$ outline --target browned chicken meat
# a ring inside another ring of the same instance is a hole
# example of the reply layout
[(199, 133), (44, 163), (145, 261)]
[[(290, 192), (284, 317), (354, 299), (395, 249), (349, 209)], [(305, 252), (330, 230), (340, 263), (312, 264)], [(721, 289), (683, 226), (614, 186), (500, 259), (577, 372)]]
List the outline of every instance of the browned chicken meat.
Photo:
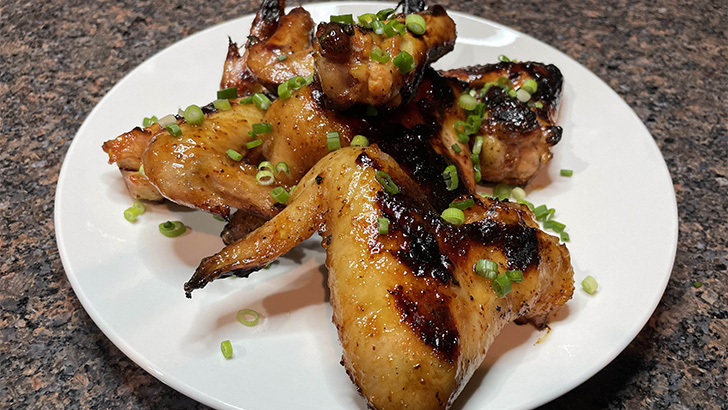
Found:
[(130, 131), (121, 135), (115, 139), (106, 141), (101, 148), (109, 155), (109, 163), (116, 163), (121, 173), (130, 196), (136, 199), (142, 199), (152, 201), (159, 201), (165, 199), (155, 186), (151, 184), (142, 171), (140, 172), (142, 161), (142, 156), (148, 145), (153, 135), (161, 129), (156, 123), (151, 126), (144, 128), (137, 127)]
[(278, 85), (295, 76), (307, 76), (313, 74), (313, 51), (312, 46), (314, 23), (307, 11), (300, 7), (295, 8), (285, 15), (285, 0), (264, 0), (252, 24), (244, 52), (242, 56), (236, 43), (230, 40), (220, 88), (236, 87), (239, 95), (244, 95), (262, 91), (266, 87), (275, 92)]
[(313, 45), (316, 74), (332, 108), (345, 109), (357, 104), (391, 108), (407, 102), (416, 94), (419, 83), (426, 67), (453, 49), (456, 37), (455, 23), (441, 6), (435, 6), (424, 11), (412, 14), (422, 19), (424, 31), (417, 34), (405, 28), (405, 13), (375, 21), (385, 27), (371, 28), (336, 22), (320, 23), (316, 31), (316, 40)]
[[(425, 410), (449, 408), (484, 358), (489, 347), (504, 325), (516, 319), (538, 321), (571, 298), (573, 290), (573, 274), (567, 249), (555, 238), (540, 231), (530, 211), (524, 206), (466, 195), (459, 199), (471, 198), (475, 205), (465, 210), (465, 223), (456, 226), (444, 221), (421, 192), (420, 187), (393, 159), (376, 148), (352, 148), (340, 149), (319, 161), (301, 181), (292, 196), (289, 206), (257, 230), (213, 256), (205, 259), (184, 287), (188, 294), (215, 279), (233, 274), (244, 277), (261, 268), (316, 232), (320, 233), (325, 250), (334, 319), (343, 348), (343, 363), (349, 375), (371, 407), (380, 410), (410, 408)], [(494, 282), (475, 273), (474, 267), (481, 258), (497, 263), (499, 275), (508, 270), (522, 272), (524, 281), (512, 284), (512, 290), (503, 297), (496, 296)], [(386, 221), (388, 232), (380, 231), (381, 221)]]

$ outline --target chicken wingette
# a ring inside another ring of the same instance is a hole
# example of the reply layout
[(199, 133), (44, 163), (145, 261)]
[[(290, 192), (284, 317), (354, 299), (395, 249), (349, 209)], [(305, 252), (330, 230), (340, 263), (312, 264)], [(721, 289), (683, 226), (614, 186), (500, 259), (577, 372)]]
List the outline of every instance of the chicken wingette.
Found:
[[(255, 231), (203, 261), (184, 288), (188, 295), (216, 278), (232, 275), (244, 277), (266, 265), (315, 233), (319, 233), (325, 250), (333, 315), (343, 349), (343, 366), (370, 406), (380, 410), (411, 408), (422, 410), (449, 408), (483, 360), (489, 347), (504, 325), (516, 319), (542, 322), (544, 317), (571, 298), (573, 290), (573, 275), (568, 251), (557, 239), (542, 232), (526, 206), (466, 194), (459, 199), (473, 199), (474, 205), (464, 211), (464, 224), (454, 225), (443, 220), (407, 173), (390, 157), (375, 147), (363, 148), (350, 147), (327, 155), (304, 176), (284, 210)], [(496, 295), (492, 280), (476, 274), (474, 267), (480, 258), (496, 262), (499, 275), (508, 270), (521, 270), (524, 281), (512, 284), (512, 290), (503, 297)]]

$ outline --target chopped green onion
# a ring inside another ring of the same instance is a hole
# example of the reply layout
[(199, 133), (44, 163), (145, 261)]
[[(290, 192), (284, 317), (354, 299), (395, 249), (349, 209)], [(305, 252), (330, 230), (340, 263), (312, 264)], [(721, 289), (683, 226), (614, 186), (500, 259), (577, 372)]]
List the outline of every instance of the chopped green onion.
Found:
[(229, 100), (225, 99), (218, 99), (214, 101), (213, 102), (213, 106), (218, 110), (222, 111), (231, 109), (231, 106)]
[(525, 89), (521, 88), (517, 90), (516, 89), (515, 96), (519, 101), (524, 103), (529, 101), (531, 97), (531, 94), (526, 91)]
[(393, 64), (398, 67), (402, 74), (406, 74), (412, 70), (416, 66), (413, 57), (408, 52), (403, 50), (392, 60)]
[(512, 98), (516, 98), (517, 96), (517, 91), (512, 89), (511, 89), (507, 91), (507, 94)]
[(370, 55), (370, 59), (384, 64), (389, 62), (391, 57), (389, 52), (381, 49), (377, 47), (374, 47), (371, 51)]
[(260, 93), (257, 93), (253, 95), (252, 103), (253, 102), (256, 106), (256, 107), (262, 110), (267, 110), (269, 107), (271, 103), (270, 99), (264, 94)]
[(399, 192), (399, 188), (388, 173), (380, 170), (376, 170), (375, 176), (377, 180), (385, 189), (385, 190), (391, 194), (396, 194)]
[(256, 181), (259, 185), (266, 186), (271, 185), (274, 181), (275, 180), (273, 172), (269, 170), (265, 169), (266, 170), (261, 170), (257, 172), (256, 177)]
[(467, 93), (463, 93), (459, 98), (458, 105), (465, 110), (469, 111), (475, 109), (478, 103), (478, 102), (474, 97)]
[(505, 274), (512, 283), (521, 282), (524, 280), (523, 273), (521, 270), (507, 270), (506, 269)]
[(376, 33), (374, 34), (380, 35), (384, 34), (384, 29), (385, 25), (384, 21), (376, 20), (371, 23), (371, 29)]
[(222, 341), (220, 346), (222, 354), (225, 359), (229, 359), (232, 358), (233, 354), (233, 350), (231, 342), (228, 340), (224, 340), (226, 341)]
[(232, 149), (228, 149), (226, 152), (229, 158), (233, 159), (235, 161), (241, 161), (243, 157), (240, 153)]
[(693, 287), (697, 289), (698, 288), (702, 287), (703, 283), (698, 281), (694, 281), (692, 284)]
[(425, 33), (426, 29), (426, 24), (425, 20), (421, 15), (415, 14), (410, 14), (406, 16), (405, 23), (408, 30), (414, 34), (421, 35)]
[(174, 123), (166, 124), (165, 128), (173, 137), (177, 137), (181, 136), (182, 132), (181, 129), (178, 124)]
[(377, 18), (380, 20), (387, 20), (394, 14), (395, 10), (392, 8), (385, 8), (387, 9), (383, 9), (376, 13)]
[(355, 135), (351, 141), (349, 146), (358, 147), (367, 147), (369, 146), (369, 142), (367, 138), (363, 135)]
[(441, 217), (446, 221), (454, 225), (462, 225), (464, 222), (464, 214), (462, 210), (455, 208), (447, 208), (442, 212)]
[(501, 298), (508, 294), (512, 289), (511, 281), (505, 273), (496, 277), (492, 282), (493, 289), (497, 296)]
[(186, 232), (186, 226), (180, 221), (165, 221), (167, 222), (160, 223), (158, 227), (160, 232), (164, 235), (171, 238), (179, 236)]
[(559, 222), (554, 220), (549, 220), (543, 223), (544, 230), (545, 229), (550, 229), (557, 233), (561, 233), (563, 232), (565, 228), (565, 224)]
[(156, 116), (152, 116), (151, 118), (145, 117), (142, 124), (144, 128), (148, 127), (152, 125), (157, 122), (158, 122), (158, 120)]
[(204, 114), (202, 110), (199, 106), (193, 104), (189, 106), (184, 110), (184, 117), (187, 123), (193, 125), (200, 125), (204, 122), (205, 118)]
[(467, 198), (467, 199), (460, 201), (454, 201), (449, 204), (449, 207), (458, 209), (463, 210), (467, 209), (475, 205), (475, 202), (473, 198)]
[(377, 221), (378, 233), (381, 235), (387, 235), (389, 231), (389, 219), (388, 219), (384, 217), (379, 217)]
[(144, 168), (143, 164), (140, 164), (138, 171), (138, 174), (142, 177), (146, 178), (145, 171), (144, 173)]
[(470, 140), (468, 134), (462, 133), (458, 133), (458, 142), (464, 143), (468, 143)]
[(541, 205), (533, 209), (534, 216), (535, 216), (537, 220), (540, 220), (548, 214), (548, 207), (545, 205)]
[(444, 180), (446, 185), (446, 189), (450, 192), (458, 188), (459, 182), (457, 170), (455, 165), (450, 165), (445, 168), (442, 174)]
[(277, 58), (278, 61), (283, 61), (287, 59), (287, 55), (285, 54), (280, 54), (282, 55), (278, 55)]
[(589, 275), (582, 280), (581, 285), (584, 290), (589, 294), (593, 294), (597, 291), (598, 285), (597, 281), (590, 275)]
[(126, 209), (123, 214), (125, 219), (130, 222), (134, 222), (136, 219), (143, 211), (141, 211), (137, 208), (133, 206)]
[(256, 147), (262, 144), (262, 140), (260, 139), (255, 139), (245, 144), (247, 149), (251, 149)]
[(278, 86), (277, 91), (279, 98), (284, 100), (290, 97), (291, 93), (291, 90), (290, 90), (287, 82), (283, 82)]
[(506, 199), (510, 197), (512, 191), (510, 186), (506, 184), (498, 184), (494, 187), (493, 191), (493, 195), (501, 200)]
[(330, 20), (331, 22), (335, 22), (352, 25), (354, 24), (353, 15), (351, 14), (345, 14), (341, 15), (334, 15), (330, 16)]
[(257, 135), (260, 134), (264, 134), (269, 132), (273, 129), (270, 123), (263, 122), (261, 123), (255, 123), (252, 125), (252, 129), (253, 133)]
[(337, 150), (341, 148), (340, 136), (339, 132), (327, 132), (326, 137), (328, 150), (331, 151)]
[(543, 218), (542, 221), (548, 221), (552, 219), (555, 213), (555, 209), (551, 208), (549, 208), (546, 214)]
[(459, 144), (455, 143), (451, 145), (451, 147), (454, 152), (457, 153), (461, 153), (462, 151)]
[(236, 316), (236, 320), (240, 323), (246, 326), (251, 327), (257, 325), (259, 321), (260, 315), (258, 312), (252, 309), (242, 309), (237, 312)]
[(309, 75), (304, 78), (305, 82), (305, 85), (308, 85), (312, 83), (313, 81), (313, 74)]
[(512, 197), (517, 201), (521, 201), (522, 200), (526, 197), (526, 193), (524, 189), (520, 187), (514, 187), (511, 192)]
[(526, 205), (532, 212), (535, 209), (534, 204), (524, 199), (520, 199), (516, 201), (518, 202), (517, 203)]
[(479, 259), (475, 265), (475, 270), (476, 274), (491, 280), (496, 278), (498, 274), (498, 265), (496, 262), (486, 259)]
[(568, 233), (566, 232), (561, 232), (560, 235), (560, 240), (563, 242), (568, 242), (570, 241), (570, 237)]
[(290, 171), (289, 167), (286, 162), (280, 162), (276, 164), (275, 169), (277, 173), (283, 172), (287, 174), (288, 175), (290, 175)]
[(481, 154), (483, 143), (483, 137), (481, 136), (476, 136), (474, 142), (472, 150), (472, 154), (477, 155)]
[(144, 203), (138, 200), (137, 200), (133, 202), (132, 207), (136, 209), (141, 213), (144, 213), (146, 210)]
[(528, 107), (543, 108), (543, 103), (540, 101), (529, 101), (527, 104)]
[(278, 202), (282, 204), (285, 204), (289, 198), (289, 193), (285, 191), (286, 190), (282, 187), (276, 187), (271, 190), (271, 191), (269, 195)]
[(235, 87), (231, 87), (221, 90), (217, 91), (217, 99), (233, 99), (237, 97), (237, 88)]
[(527, 92), (532, 95), (536, 93), (538, 87), (538, 83), (534, 80), (532, 79), (528, 79), (523, 82), (522, 89), (523, 89)]
[(560, 176), (569, 177), (571, 177), (573, 174), (573, 170), (567, 169), (561, 169), (560, 172)]
[(372, 13), (366, 13), (357, 17), (360, 26), (368, 28), (372, 28), (372, 23), (377, 20), (377, 15)]
[(400, 35), (405, 35), (406, 33), (406, 26), (400, 22), (396, 20), (393, 26), (393, 27), (396, 33)]
[(498, 56), (498, 60), (501, 62), (509, 62), (512, 60), (505, 55), (502, 54)]
[(241, 104), (249, 104), (253, 103), (253, 96), (249, 96), (239, 100), (240, 105)]

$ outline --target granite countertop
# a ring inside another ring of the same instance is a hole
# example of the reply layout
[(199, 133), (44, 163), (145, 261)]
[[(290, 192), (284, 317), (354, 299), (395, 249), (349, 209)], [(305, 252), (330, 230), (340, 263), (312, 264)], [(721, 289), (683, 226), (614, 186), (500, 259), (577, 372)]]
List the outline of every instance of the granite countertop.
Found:
[[(183, 2), (54, 0), (39, 2), (5, 0), (0, 5), (0, 120), (1, 212), (0, 304), (2, 308), (0, 355), (0, 408), (163, 408), (188, 409), (205, 407), (164, 385), (121, 353), (89, 318), (66, 279), (54, 238), (53, 203), (57, 179), (65, 153), (84, 118), (118, 80), (152, 55), (193, 32), (257, 10), (258, 1)], [(728, 281), (726, 275), (728, 248), (728, 32), (728, 3), (719, 0), (677, 1), (566, 0), (561, 2), (445, 0), (447, 8), (488, 18), (534, 36), (570, 55), (610, 85), (635, 111), (652, 134), (667, 163), (674, 184), (679, 210), (679, 242), (674, 268), (662, 300), (644, 329), (613, 362), (585, 383), (543, 408), (643, 408), (728, 409)]]

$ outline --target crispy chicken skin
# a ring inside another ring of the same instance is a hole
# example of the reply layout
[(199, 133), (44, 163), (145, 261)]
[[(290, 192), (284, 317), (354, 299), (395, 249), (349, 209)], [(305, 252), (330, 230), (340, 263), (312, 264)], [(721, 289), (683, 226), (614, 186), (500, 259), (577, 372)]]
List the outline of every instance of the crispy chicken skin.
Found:
[(295, 8), (285, 15), (285, 0), (264, 0), (252, 24), (251, 29), (243, 55), (241, 57), (239, 47), (230, 39), (220, 88), (237, 87), (239, 96), (262, 91), (264, 86), (275, 92), (278, 85), (295, 76), (307, 76), (313, 73), (313, 53), (312, 44), (314, 23), (307, 11), (300, 7)]
[(101, 148), (109, 155), (109, 164), (116, 163), (122, 175), (126, 187), (131, 197), (137, 199), (141, 199), (153, 201), (159, 201), (164, 198), (161, 194), (140, 171), (142, 154), (147, 147), (154, 133), (159, 131), (159, 125), (155, 123), (152, 126), (144, 128), (137, 127), (130, 131), (121, 135), (115, 139), (106, 141)]
[[(293, 193), (288, 207), (257, 230), (213, 256), (203, 260), (193, 277), (184, 285), (187, 294), (217, 278), (233, 274), (246, 277), (316, 232), (320, 233), (326, 253), (333, 318), (344, 350), (342, 364), (371, 407), (380, 410), (410, 408), (426, 410), (449, 408), (482, 361), (489, 347), (504, 325), (514, 320), (541, 318), (565, 303), (573, 294), (573, 274), (567, 249), (555, 238), (540, 231), (530, 211), (522, 205), (470, 196), (477, 204), (465, 211), (465, 225), (455, 226), (444, 222), (421, 193), (419, 187), (392, 158), (374, 146), (367, 148), (345, 148), (328, 155), (313, 167)], [(513, 284), (513, 291), (499, 299), (491, 288), (491, 281), (476, 274), (473, 267), (481, 257), (499, 263), (499, 270), (518, 269), (523, 271), (524, 282)], [(376, 177), (378, 171), (385, 171), (400, 189), (395, 195), (386, 191)], [(389, 234), (378, 234), (377, 218), (389, 220)]]
[(537, 91), (532, 95), (528, 105), (507, 94), (503, 87), (491, 86), (480, 96), (486, 107), (486, 116), (479, 130), (484, 139), (480, 157), (483, 181), (512, 185), (525, 186), (552, 157), (550, 148), (560, 141), (562, 134), (562, 127), (555, 125), (558, 109), (562, 94), (563, 77), (557, 66), (531, 62), (501, 62), (496, 64), (474, 66), (458, 69), (443, 71), (443, 75), (461, 80), (467, 83), (469, 88), (481, 91), (486, 83), (496, 82), (500, 79), (508, 79), (514, 88), (521, 88), (526, 80), (534, 80), (538, 85)]
[[(391, 108), (408, 102), (416, 92), (425, 68), (453, 49), (456, 36), (455, 24), (442, 7), (437, 5), (418, 13), (426, 22), (426, 33), (417, 36), (409, 31), (402, 35), (389, 36), (376, 34), (373, 30), (353, 25), (332, 22), (319, 24), (316, 30), (314, 46), (314, 61), (317, 78), (332, 107), (336, 109), (346, 109), (357, 104)], [(414, 59), (414, 68), (404, 73), (393, 63), (394, 58), (404, 50)], [(371, 59), (371, 52), (376, 48), (385, 51), (391, 58), (385, 64)], [(399, 23), (404, 23), (405, 15), (401, 14), (394, 17)]]

